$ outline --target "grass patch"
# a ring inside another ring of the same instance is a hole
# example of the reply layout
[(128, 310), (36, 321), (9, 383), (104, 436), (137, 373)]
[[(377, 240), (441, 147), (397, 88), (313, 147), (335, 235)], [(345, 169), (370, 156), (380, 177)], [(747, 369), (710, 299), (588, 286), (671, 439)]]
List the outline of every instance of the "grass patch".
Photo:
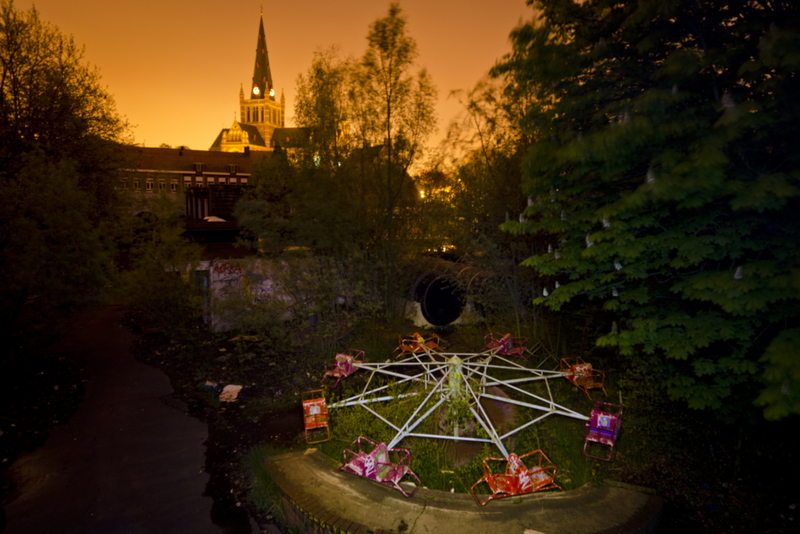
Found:
[(283, 509), (281, 491), (266, 466), (266, 462), (269, 457), (288, 452), (284, 449), (280, 449), (268, 444), (260, 444), (253, 447), (246, 455), (243, 460), (244, 467), (250, 481), (251, 486), (250, 497), (257, 510), (267, 515), (271, 515), (282, 524), (286, 524), (286, 517)]
[[(521, 455), (541, 449), (556, 467), (556, 482), (568, 490), (578, 488), (590, 482), (601, 482), (604, 472), (597, 468), (598, 461), (588, 458), (583, 454), (584, 434), (584, 421), (555, 415), (528, 427), (504, 442), (508, 451)], [(466, 493), (483, 475), (483, 458), (504, 456), (491, 444), (479, 444), (470, 448), (465, 441), (438, 440), (410, 437), (401, 441), (396, 447), (411, 450), (411, 468), (429, 489)], [(364, 436), (375, 442), (389, 443), (396, 433), (394, 429), (360, 406), (330, 410), (331, 440), (314, 446), (338, 461), (343, 462), (343, 451), (359, 436)], [(396, 426), (401, 426), (418, 407), (427, 391), (414, 390), (415, 385), (399, 386), (379, 375), (375, 375), (369, 389), (386, 384), (390, 387), (379, 395), (419, 393), (417, 396), (373, 404), (369, 406)], [(584, 394), (565, 380), (551, 380), (549, 387), (556, 402), (576, 412), (588, 415), (595, 405)], [(369, 375), (357, 373), (341, 382), (336, 389), (327, 391), (326, 396), (328, 405), (360, 393)], [(434, 413), (421, 423), (414, 432), (442, 434), (440, 414)], [(542, 382), (534, 382), (521, 387), (545, 399), (549, 396), (548, 387)], [(542, 413), (519, 408), (515, 429)], [(383, 361), (388, 352), (367, 352), (367, 360)], [(436, 394), (418, 413), (424, 413), (439, 399)], [(478, 427), (477, 435), (485, 437), (484, 431)], [(370, 358), (370, 354), (382, 354), (384, 358), (376, 357)]]

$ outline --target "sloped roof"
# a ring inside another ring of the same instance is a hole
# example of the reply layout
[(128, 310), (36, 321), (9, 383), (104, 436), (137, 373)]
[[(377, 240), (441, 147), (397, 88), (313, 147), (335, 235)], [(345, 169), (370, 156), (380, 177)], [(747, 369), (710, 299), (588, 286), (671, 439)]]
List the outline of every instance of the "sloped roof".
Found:
[(127, 168), (136, 170), (184, 171), (196, 173), (195, 163), (204, 163), (204, 172), (216, 172), (229, 173), (229, 164), (236, 164), (238, 168), (237, 172), (241, 174), (250, 174), (252, 165), (255, 160), (262, 157), (269, 157), (272, 153), (265, 151), (245, 153), (194, 150), (175, 148), (159, 148), (128, 145), (124, 147), (127, 159)]
[(267, 148), (266, 140), (263, 137), (259, 132), (256, 126), (251, 125), (247, 124), (239, 123), (240, 128), (244, 131), (248, 133), (249, 143), (250, 145), (254, 145)]
[(307, 145), (312, 131), (308, 128), (276, 128), (273, 132), (271, 143), (271, 147), (292, 148), (299, 148)]
[(230, 129), (228, 128), (222, 128), (212, 144), (209, 148), (209, 151), (221, 151), (221, 141), (224, 133), (228, 133)]

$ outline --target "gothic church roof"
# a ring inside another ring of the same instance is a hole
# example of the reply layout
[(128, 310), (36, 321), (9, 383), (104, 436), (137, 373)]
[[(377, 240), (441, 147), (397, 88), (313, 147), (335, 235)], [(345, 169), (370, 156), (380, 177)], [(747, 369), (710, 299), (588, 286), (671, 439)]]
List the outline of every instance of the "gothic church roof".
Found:
[(253, 77), (249, 99), (263, 99), (268, 97), (270, 100), (275, 101), (274, 95), (269, 95), (269, 91), (274, 88), (270, 66), (262, 16), (260, 21), (255, 61)]

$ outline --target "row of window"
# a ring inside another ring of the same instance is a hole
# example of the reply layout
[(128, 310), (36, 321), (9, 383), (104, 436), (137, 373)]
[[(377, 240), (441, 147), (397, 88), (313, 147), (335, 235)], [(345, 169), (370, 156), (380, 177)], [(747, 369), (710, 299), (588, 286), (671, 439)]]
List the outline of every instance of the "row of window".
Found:
[(267, 122), (271, 124), (280, 126), (283, 122), (282, 115), (282, 111), (275, 109), (266, 108), (266, 122), (265, 119), (265, 107), (248, 107), (245, 112), (246, 114), (246, 123), (250, 123)]
[[(144, 182), (145, 192), (153, 192), (156, 186), (154, 181), (148, 180)], [(136, 179), (131, 182), (131, 189), (134, 191), (141, 191), (141, 180)], [(158, 191), (167, 191), (167, 183), (163, 181), (158, 181)], [(178, 189), (178, 184), (174, 182), (169, 184), (170, 192), (176, 193)], [(122, 180), (122, 190), (129, 190), (129, 184), (127, 180)]]
[[(219, 176), (199, 176), (183, 175), (183, 189), (195, 186), (222, 185), (247, 185), (247, 177)], [(156, 187), (159, 192), (166, 192), (177, 193), (179, 190), (179, 183), (177, 179), (167, 180), (158, 180), (144, 179), (144, 192), (152, 192), (156, 191)], [(142, 180), (138, 179), (133, 179), (130, 184), (133, 191), (142, 191)], [(129, 190), (129, 184), (128, 180), (122, 180), (122, 190)]]

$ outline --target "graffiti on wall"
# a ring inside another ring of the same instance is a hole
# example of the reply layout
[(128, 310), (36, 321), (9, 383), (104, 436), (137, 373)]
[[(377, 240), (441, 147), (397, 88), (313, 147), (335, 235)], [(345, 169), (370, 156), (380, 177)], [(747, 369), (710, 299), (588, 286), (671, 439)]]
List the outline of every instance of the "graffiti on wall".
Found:
[(273, 282), (271, 277), (263, 273), (248, 271), (242, 277), (241, 282), (243, 291), (247, 294), (251, 296), (255, 305), (261, 304), (269, 300), (273, 297)]
[(273, 298), (274, 294), (274, 282), (272, 277), (263, 267), (261, 263), (243, 265), (237, 262), (229, 261), (212, 264), (212, 291), (215, 296), (225, 298), (238, 294), (250, 296), (254, 305), (259, 305)]
[(226, 262), (222, 262), (214, 264), (213, 271), (219, 275), (242, 274), (242, 267), (236, 263)]

